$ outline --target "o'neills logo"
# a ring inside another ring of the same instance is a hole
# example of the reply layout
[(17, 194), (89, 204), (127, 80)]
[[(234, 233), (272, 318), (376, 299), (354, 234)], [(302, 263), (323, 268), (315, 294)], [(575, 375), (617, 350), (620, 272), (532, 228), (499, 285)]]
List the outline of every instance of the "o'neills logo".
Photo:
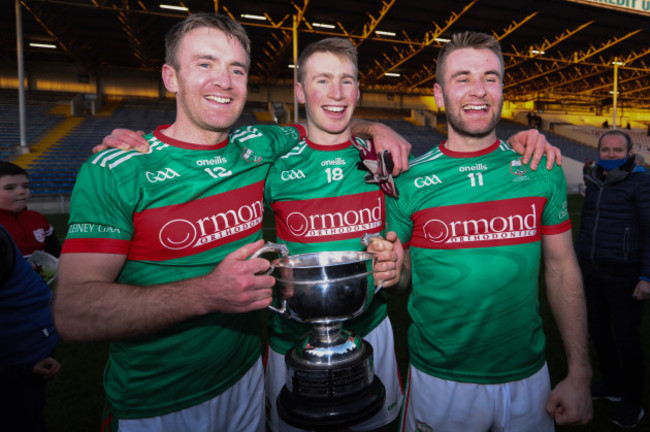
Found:
[(234, 191), (226, 192), (187, 203), (144, 210), (134, 215), (134, 236), (130, 244), (129, 259), (151, 260), (155, 261), (172, 259), (199, 253), (256, 233), (261, 228), (263, 212), (263, 181)]
[(201, 159), (196, 161), (196, 165), (201, 166), (211, 166), (216, 165), (223, 164), (228, 162), (227, 158), (221, 156), (217, 156), (211, 159)]
[(427, 209), (413, 214), (414, 226), (412, 244), (417, 247), (437, 249), (449, 249), (474, 247), (491, 247), (534, 242), (540, 240), (540, 220), (546, 199), (535, 197), (450, 206)]
[(334, 241), (360, 237), (367, 232), (373, 233), (378, 232), (383, 228), (384, 213), (383, 196), (380, 192), (369, 192), (365, 193), (333, 198), (325, 198), (292, 202), (283, 201), (277, 202), (272, 205), (276, 217), (277, 231), (278, 237), (286, 241), (299, 242), (317, 242)]
[(328, 160), (321, 162), (321, 166), (331, 166), (346, 165), (346, 160), (340, 157), (336, 157), (338, 158), (332, 160)]

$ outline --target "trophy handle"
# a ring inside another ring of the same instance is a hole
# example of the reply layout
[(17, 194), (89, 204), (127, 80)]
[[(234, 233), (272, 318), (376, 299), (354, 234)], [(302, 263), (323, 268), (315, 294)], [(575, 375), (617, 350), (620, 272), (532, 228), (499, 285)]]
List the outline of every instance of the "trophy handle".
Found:
[(361, 237), (360, 241), (363, 245), (367, 247), (370, 244), (372, 240), (379, 239), (384, 239), (382, 238), (384, 237), (377, 233), (366, 233)]
[[(384, 237), (377, 233), (365, 233), (360, 240), (361, 244), (367, 247), (371, 242), (372, 241), (376, 239), (384, 239), (382, 238)], [(375, 287), (375, 292), (374, 290), (375, 295), (380, 289), (382, 289), (385, 284), (385, 280), (381, 282), (380, 283), (380, 284)]]
[[(250, 258), (256, 258), (265, 253), (270, 252), (277, 252), (283, 259), (289, 255), (288, 247), (283, 244), (279, 244), (271, 242), (267, 242), (266, 244), (262, 246), (259, 250), (252, 254)], [(282, 299), (280, 308), (270, 305), (267, 307), (271, 310), (280, 314), (285, 315), (289, 312), (286, 307), (286, 299)], [(269, 269), (264, 272), (258, 274), (262, 275), (270, 275), (273, 271), (276, 268), (271, 264)]]

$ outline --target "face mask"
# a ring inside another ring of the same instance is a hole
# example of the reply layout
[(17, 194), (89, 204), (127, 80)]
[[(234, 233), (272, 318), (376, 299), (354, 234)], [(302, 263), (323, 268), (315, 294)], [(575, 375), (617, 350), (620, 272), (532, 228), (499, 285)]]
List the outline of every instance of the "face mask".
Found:
[(599, 165), (606, 170), (609, 171), (613, 170), (620, 167), (621, 166), (626, 162), (628, 158), (624, 158), (622, 159), (613, 159), (607, 160), (599, 159), (598, 164)]

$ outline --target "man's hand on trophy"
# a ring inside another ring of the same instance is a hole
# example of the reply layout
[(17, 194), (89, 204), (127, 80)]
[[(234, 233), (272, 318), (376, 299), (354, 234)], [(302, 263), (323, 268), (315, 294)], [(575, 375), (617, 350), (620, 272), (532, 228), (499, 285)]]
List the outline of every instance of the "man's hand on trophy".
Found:
[(396, 233), (391, 231), (387, 233), (386, 238), (378, 237), (372, 237), (366, 250), (375, 254), (375, 258), (373, 261), (373, 272), (375, 284), (378, 285), (383, 281), (385, 281), (383, 288), (388, 288), (393, 286), (399, 282), (404, 254), (401, 243)]

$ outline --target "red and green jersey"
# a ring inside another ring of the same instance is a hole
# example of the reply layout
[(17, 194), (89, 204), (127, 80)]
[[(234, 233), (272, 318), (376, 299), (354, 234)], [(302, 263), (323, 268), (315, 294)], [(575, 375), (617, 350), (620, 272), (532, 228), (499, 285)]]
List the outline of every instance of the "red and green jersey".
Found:
[[(107, 150), (91, 157), (81, 168), (72, 196), (69, 231), (63, 252), (123, 254), (128, 257), (116, 282), (144, 286), (171, 282), (203, 275), (211, 271), (230, 252), (261, 237), (264, 182), (271, 163), (299, 142), (301, 133), (294, 127), (259, 126), (242, 128), (232, 132), (228, 140), (213, 146), (195, 145), (174, 140), (164, 135), (164, 126), (147, 136), (151, 147), (145, 155), (136, 151)], [(119, 418), (137, 418), (161, 415), (201, 403), (223, 392), (247, 372), (260, 355), (259, 319), (257, 313), (237, 314), (212, 313), (171, 326), (151, 335), (112, 343), (104, 380), (108, 402)]]
[(411, 161), (409, 171), (395, 179), (401, 195), (398, 200), (387, 198), (387, 229), (396, 231), (401, 240), (410, 244), (413, 288), (407, 307), (413, 321), (409, 331), (410, 360), (415, 367), (433, 376), (455, 381), (493, 384), (522, 379), (535, 373), (544, 363), (545, 340), (538, 310), (538, 277), (541, 253), (541, 236), (561, 233), (570, 229), (567, 205), (565, 177), (561, 168), (530, 170), (507, 144), (498, 141), (487, 149), (473, 153), (457, 153), (440, 146)]
[[(294, 148), (275, 162), (269, 173), (265, 190), (265, 200), (274, 212), (278, 242), (286, 244), (291, 255), (323, 251), (366, 250), (359, 240), (366, 233), (379, 233), (383, 231), (385, 213), (384, 194), (377, 185), (364, 183), (365, 171), (358, 170), (359, 152), (350, 141), (334, 146), (319, 145), (304, 139)], [(312, 327), (271, 313), (269, 338), (272, 349), (284, 355)], [(344, 323), (345, 327), (364, 337), (387, 316), (386, 302), (383, 293), (379, 292), (367, 310), (362, 315)], [(352, 138), (362, 145), (368, 146), (361, 138)]]

